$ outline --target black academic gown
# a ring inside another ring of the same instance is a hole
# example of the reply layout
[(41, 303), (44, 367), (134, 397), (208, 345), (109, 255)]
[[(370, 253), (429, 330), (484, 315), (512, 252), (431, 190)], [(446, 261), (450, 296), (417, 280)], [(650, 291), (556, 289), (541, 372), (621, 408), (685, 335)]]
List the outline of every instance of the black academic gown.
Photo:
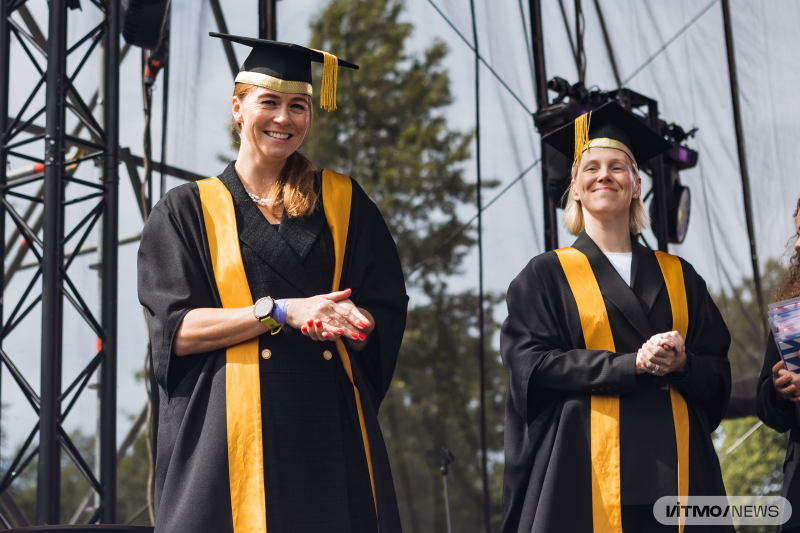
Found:
[[(288, 326), (275, 336), (266, 333), (259, 338), (259, 352), (270, 349), (270, 359), (260, 358), (261, 396), (267, 525), (269, 533), (304, 531), (373, 531), (400, 532), (400, 521), (388, 458), (376, 414), (391, 381), (405, 325), (407, 298), (396, 246), (377, 207), (354, 181), (341, 288), (352, 288), (352, 302), (372, 313), (377, 325), (366, 348), (358, 353), (349, 350), (354, 382), (359, 390), (371, 451), (379, 524), (375, 520), (375, 510), (353, 388), (337, 355), (326, 360), (324, 350), (338, 354), (333, 342), (315, 342)], [(154, 208), (144, 229), (138, 257), (139, 297), (147, 316), (160, 405), (155, 480), (156, 532), (233, 532), (226, 431), (225, 350), (178, 357), (172, 351), (173, 338), (185, 314), (195, 308), (221, 307), (210, 256), (197, 184), (191, 183), (172, 189)], [(253, 301), (268, 295), (278, 298), (300, 298), (331, 292), (335, 250), (322, 206), (305, 220), (284, 218), (279, 228), (271, 226), (249, 198), (232, 165), (218, 176), (232, 194), (242, 257)]]
[[(783, 466), (784, 478), (782, 496), (788, 499), (794, 509), (800, 509), (800, 476), (796, 475), (800, 462), (800, 422), (798, 422), (797, 405), (778, 396), (775, 391), (772, 379), (772, 367), (781, 360), (772, 331), (770, 333), (767, 343), (763, 366), (758, 382), (757, 397), (757, 411), (759, 419), (763, 421), (765, 425), (781, 433), (789, 432), (789, 441)], [(800, 530), (800, 511), (794, 511), (788, 522), (778, 527), (776, 531)]]
[(507, 295), (509, 316), (501, 328), (501, 354), (510, 378), (506, 405), (503, 533), (581, 533), (593, 531), (590, 450), (591, 395), (620, 395), (621, 497), (624, 517), (627, 506), (651, 506), (659, 497), (677, 494), (677, 447), (668, 386), (674, 383), (686, 400), (690, 422), (689, 495), (725, 495), (719, 462), (709, 435), (722, 420), (731, 390), (730, 366), (727, 357), (730, 335), (702, 280), (689, 263), (681, 260), (688, 303), (687, 372), (660, 377), (635, 373), (636, 352), (654, 334), (672, 330), (672, 313), (668, 293), (656, 255), (633, 240), (631, 287), (627, 285), (593, 241), (584, 232), (572, 246), (586, 255), (602, 293), (617, 353), (586, 349), (576, 302), (555, 251), (536, 256), (510, 285)]

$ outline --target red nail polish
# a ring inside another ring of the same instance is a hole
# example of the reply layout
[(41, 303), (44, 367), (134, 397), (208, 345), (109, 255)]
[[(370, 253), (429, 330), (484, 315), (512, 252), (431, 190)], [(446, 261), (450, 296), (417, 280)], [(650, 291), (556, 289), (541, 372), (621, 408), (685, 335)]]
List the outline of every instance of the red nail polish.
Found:
[(325, 332), (323, 332), (322, 335), (323, 338), (327, 338), (328, 336), (329, 335)]
[(359, 322), (358, 325), (358, 327), (362, 328), (366, 326), (365, 325), (363, 322)]
[(355, 333), (353, 333), (352, 336), (354, 339), (358, 339), (358, 335)]
[(301, 331), (305, 333), (307, 331), (307, 327), (308, 326), (304, 325), (301, 327)]
[(322, 322), (318, 320), (318, 321), (315, 322), (316, 327), (320, 327), (322, 326)]
[(314, 326), (313, 325), (313, 320), (309, 319), (307, 322), (307, 326), (310, 327)]
[(360, 334), (360, 339), (363, 340), (367, 337), (363, 334)]
[(343, 329), (339, 329), (336, 331), (340, 334), (342, 334), (343, 333)]

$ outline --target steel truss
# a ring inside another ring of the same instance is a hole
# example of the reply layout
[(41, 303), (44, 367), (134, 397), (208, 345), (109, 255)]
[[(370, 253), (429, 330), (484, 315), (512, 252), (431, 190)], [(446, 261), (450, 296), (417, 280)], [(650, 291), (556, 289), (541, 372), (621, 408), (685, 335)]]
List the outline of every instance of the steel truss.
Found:
[[(116, 407), (119, 112), (120, 10), (118, 0), (49, 0), (48, 33), (46, 39), (25, 6), (27, 0), (0, 0), (0, 124), (3, 128), (0, 155), (0, 233), (5, 238), (7, 221), (12, 222), (9, 241), (0, 240), (1, 255), (12, 258), (0, 274), (0, 288), (4, 292), (29, 251), (38, 261), (38, 267), (16, 303), (0, 300), (0, 372), (4, 365), (39, 418), (0, 480), (0, 498), (33, 460), (38, 458), (37, 524), (60, 524), (60, 452), (66, 453), (100, 497), (100, 503), (87, 522), (116, 523)], [(63, 424), (94, 374), (100, 382), (99, 472), (94, 471), (65, 432)], [(42, 320), (41, 379), (39, 394), (16, 366), (12, 356), (2, 348), (2, 341), (41, 303)], [(63, 314), (65, 301), (74, 308), (100, 340), (99, 350), (85, 367), (63, 388), (62, 362)], [(93, 313), (70, 276), (70, 269), (94, 228), (102, 229), (100, 316)], [(25, 103), (14, 111), (9, 110), (10, 52), (12, 40), (17, 43), (39, 76)], [(99, 49), (103, 52), (102, 113), (95, 113), (99, 90), (87, 101), (74, 83), (89, 58)], [(67, 42), (67, 8), (82, 7), (84, 13), (100, 10), (102, 22), (71, 43)], [(75, 178), (74, 173), (78, 166), (91, 161), (103, 170), (101, 184)], [(16, 177), (6, 171), (10, 158), (35, 163), (32, 174)], [(65, 227), (66, 210), (90, 204), (89, 212), (72, 227)], [(68, 114), (78, 119), (78, 125), (68, 134), (65, 127)], [(46, 105), (36, 110), (31, 106), (43, 91)], [(69, 56), (80, 58), (70, 72), (66, 65)], [(7, 529), (13, 525), (1, 511), (0, 520)], [(29, 203), (24, 211), (18, 207), (20, 200)], [(12, 307), (11, 313), (5, 314), (4, 303)], [(32, 216), (40, 205), (42, 216)], [(70, 198), (65, 194), (70, 185)]]

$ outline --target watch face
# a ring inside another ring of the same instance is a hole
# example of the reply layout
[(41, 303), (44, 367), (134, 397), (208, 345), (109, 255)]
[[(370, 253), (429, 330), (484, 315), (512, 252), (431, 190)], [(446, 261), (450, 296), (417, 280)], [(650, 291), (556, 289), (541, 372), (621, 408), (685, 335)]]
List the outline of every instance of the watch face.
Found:
[(274, 305), (273, 299), (269, 297), (265, 297), (257, 301), (254, 308), (254, 313), (258, 319), (269, 316), (272, 313)]

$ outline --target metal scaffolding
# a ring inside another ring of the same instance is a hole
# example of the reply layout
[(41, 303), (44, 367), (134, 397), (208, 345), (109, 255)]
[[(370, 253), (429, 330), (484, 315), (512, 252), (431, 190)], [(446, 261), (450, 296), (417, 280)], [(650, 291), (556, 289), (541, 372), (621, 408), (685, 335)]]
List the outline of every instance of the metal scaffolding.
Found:
[[(81, 7), (74, 1), (54, 0), (49, 1), (48, 32), (45, 38), (22, 0), (0, 0), (0, 122), (4, 127), (0, 153), (0, 165), (6, 170), (10, 158), (34, 162), (33, 171), (16, 178), (7, 172), (0, 173), (0, 225), (5, 236), (5, 222), (10, 221), (15, 229), (10, 240), (1, 243), (3, 256), (7, 256), (21, 235), (24, 241), (16, 247), (20, 259), (30, 251), (39, 263), (17, 302), (5, 301), (8, 285), (22, 261), (13, 262), (2, 273), (3, 304), (14, 305), (10, 315), (0, 306), (0, 343), (30, 314), (41, 302), (41, 383), (39, 395), (14, 364), (14, 355), (0, 348), (1, 370), (4, 365), (39, 418), (0, 481), (0, 496), (34, 459), (38, 459), (37, 524), (60, 524), (61, 451), (65, 452), (101, 498), (89, 522), (116, 522), (116, 453), (117, 261), (118, 214), (120, 9), (118, 0), (100, 0), (83, 4), (84, 13), (97, 8), (101, 13), (102, 22), (69, 44), (67, 37), (67, 8)], [(93, 471), (62, 426), (91, 378), (97, 373), (100, 383), (100, 472)], [(99, 350), (85, 367), (63, 389), (63, 314), (65, 301), (73, 307), (99, 339)], [(71, 277), (70, 268), (93, 228), (102, 227), (103, 241), (100, 270), (102, 278), (100, 317), (95, 317)], [(18, 42), (27, 59), (40, 76), (23, 105), (12, 112), (9, 108), (10, 40)], [(74, 82), (93, 53), (101, 44), (103, 53), (103, 86), (102, 123), (93, 116), (99, 95), (85, 99)], [(103, 170), (101, 184), (73, 177), (77, 166), (92, 161)], [(65, 227), (67, 210), (88, 204), (92, 207), (73, 227)], [(68, 113), (78, 119), (78, 126), (69, 134), (66, 130)], [(43, 90), (46, 105), (34, 111), (30, 107)], [(29, 203), (24, 212), (10, 202), (11, 197)], [(67, 66), (67, 57), (74, 55), (79, 58), (71, 72)], [(33, 195), (22, 192), (38, 181), (39, 192)], [(0, 519), (7, 528), (13, 524), (0, 512)], [(41, 216), (33, 217), (35, 207), (41, 206)], [(16, 14), (24, 21), (25, 28), (11, 16)], [(68, 185), (73, 193), (69, 198), (65, 195)], [(72, 253), (64, 253), (67, 245), (72, 247)], [(43, 129), (36, 121), (45, 120)]]

